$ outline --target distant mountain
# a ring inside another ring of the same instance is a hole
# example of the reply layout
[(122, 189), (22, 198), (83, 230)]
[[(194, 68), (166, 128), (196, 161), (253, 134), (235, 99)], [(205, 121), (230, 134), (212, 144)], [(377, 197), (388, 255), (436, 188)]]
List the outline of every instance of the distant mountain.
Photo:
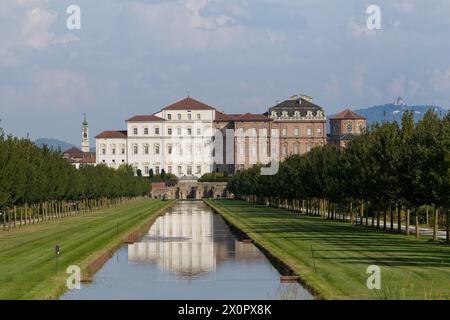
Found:
[(415, 121), (421, 120), (426, 112), (430, 109), (434, 110), (435, 113), (441, 117), (446, 116), (449, 110), (438, 106), (430, 105), (420, 105), (410, 106), (403, 102), (403, 101), (400, 97), (395, 103), (376, 106), (365, 108), (356, 109), (352, 109), (357, 113), (366, 117), (369, 125), (376, 122), (380, 123), (384, 121), (393, 122), (391, 121), (396, 121), (400, 122), (403, 114), (406, 111), (413, 111), (414, 115)]
[(64, 151), (71, 148), (76, 146), (69, 143), (55, 139), (49, 138), (41, 138), (34, 141), (34, 142), (38, 147), (42, 147), (47, 144), (47, 147), (51, 149)]

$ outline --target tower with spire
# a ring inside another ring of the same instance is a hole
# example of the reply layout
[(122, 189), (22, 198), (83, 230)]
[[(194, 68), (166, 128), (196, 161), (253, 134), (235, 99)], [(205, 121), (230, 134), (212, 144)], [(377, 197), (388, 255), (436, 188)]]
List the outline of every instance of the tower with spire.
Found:
[(84, 119), (82, 125), (82, 141), (81, 148), (82, 146), (82, 151), (86, 153), (90, 152), (89, 143), (89, 128), (88, 123), (86, 117), (86, 113), (84, 113)]

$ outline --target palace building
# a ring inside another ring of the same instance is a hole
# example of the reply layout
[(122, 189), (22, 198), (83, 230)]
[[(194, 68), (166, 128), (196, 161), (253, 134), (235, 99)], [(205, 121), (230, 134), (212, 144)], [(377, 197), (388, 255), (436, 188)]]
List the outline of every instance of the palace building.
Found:
[(302, 154), (326, 143), (326, 116), (323, 108), (313, 103), (313, 98), (301, 94), (271, 107), (265, 114), (226, 114), (213, 107), (189, 97), (170, 105), (151, 115), (138, 115), (126, 120), (127, 131), (105, 131), (96, 136), (96, 154), (97, 164), (104, 164), (116, 168), (122, 164), (129, 164), (146, 176), (152, 172), (158, 175), (163, 170), (179, 177), (186, 176), (200, 177), (204, 174), (214, 171), (233, 173), (259, 163), (266, 164), (273, 160), (282, 160), (291, 154)]
[(349, 109), (347, 109), (334, 116), (330, 119), (330, 133), (328, 136), (328, 143), (336, 145), (342, 148), (346, 147), (349, 141), (351, 141), (354, 137), (363, 133), (366, 128), (367, 124), (366, 118), (356, 113)]

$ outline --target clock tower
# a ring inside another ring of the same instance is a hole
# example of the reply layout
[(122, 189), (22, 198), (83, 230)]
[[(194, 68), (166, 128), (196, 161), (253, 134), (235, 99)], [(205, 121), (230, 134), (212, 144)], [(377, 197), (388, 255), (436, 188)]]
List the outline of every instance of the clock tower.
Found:
[(84, 120), (82, 124), (82, 141), (81, 148), (82, 146), (82, 151), (86, 153), (90, 152), (89, 145), (89, 130), (88, 123), (86, 117), (86, 113), (84, 113)]

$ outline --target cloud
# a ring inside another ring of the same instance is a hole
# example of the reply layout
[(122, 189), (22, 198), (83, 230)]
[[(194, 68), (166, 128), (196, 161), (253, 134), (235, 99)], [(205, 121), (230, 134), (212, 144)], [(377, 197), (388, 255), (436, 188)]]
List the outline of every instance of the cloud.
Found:
[(27, 11), (25, 19), (25, 23), (22, 29), (22, 37), (24, 45), (36, 49), (43, 49), (51, 45), (55, 38), (54, 34), (48, 30), (55, 22), (57, 17), (56, 13), (40, 8), (34, 8)]
[(443, 71), (437, 70), (433, 71), (432, 76), (431, 74), (430, 84), (433, 90), (437, 92), (444, 93), (448, 93), (450, 90), (450, 69)]
[(372, 37), (376, 35), (377, 31), (375, 30), (370, 30), (368, 29), (366, 24), (362, 25), (358, 24), (355, 18), (353, 17), (351, 18), (350, 18), (347, 24), (347, 29), (353, 37), (357, 38), (364, 37)]

